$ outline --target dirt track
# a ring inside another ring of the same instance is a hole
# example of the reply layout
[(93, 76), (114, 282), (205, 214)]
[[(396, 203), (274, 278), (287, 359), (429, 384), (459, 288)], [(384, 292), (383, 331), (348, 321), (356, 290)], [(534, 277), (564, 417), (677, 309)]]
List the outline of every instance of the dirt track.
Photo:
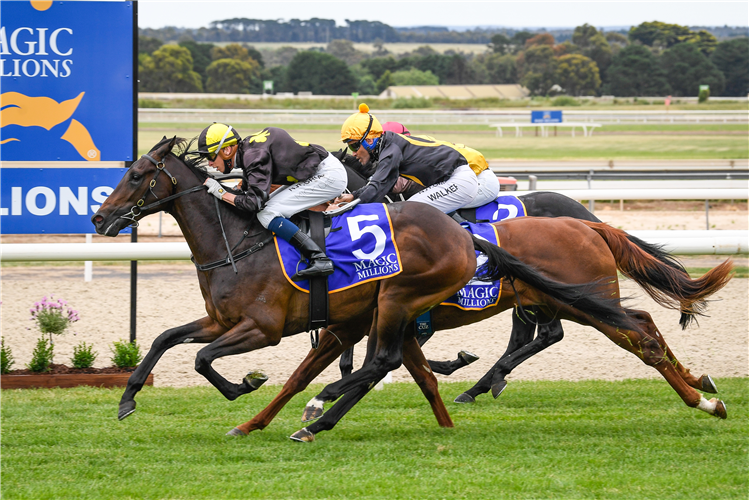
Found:
[[(83, 282), (83, 265), (77, 266), (47, 267), (6, 267), (2, 269), (2, 333), (16, 360), (16, 369), (28, 363), (38, 334), (29, 318), (29, 308), (44, 296), (51, 294), (66, 300), (80, 312), (81, 321), (73, 325), (72, 332), (57, 340), (55, 362), (68, 363), (74, 345), (82, 341), (92, 343), (100, 354), (95, 366), (110, 366), (109, 347), (113, 341), (129, 338), (129, 283), (127, 266), (94, 265), (94, 281)], [(657, 306), (629, 281), (622, 284), (623, 295), (636, 297), (628, 306), (650, 311), (661, 332), (681, 361), (695, 373), (709, 373), (714, 377), (749, 376), (749, 292), (747, 279), (735, 279), (714, 296), (706, 318), (700, 319), (700, 326), (682, 332), (678, 325), (678, 313)], [(531, 359), (514, 371), (507, 380), (546, 379), (550, 380), (613, 379), (657, 377), (657, 373), (592, 329), (564, 322), (566, 336), (563, 341)], [(143, 264), (139, 267), (138, 300), (138, 341), (145, 352), (155, 337), (164, 330), (204, 316), (205, 310), (193, 266), (187, 264)], [(428, 357), (435, 359), (453, 359), (459, 349), (466, 349), (482, 356), (479, 361), (453, 375), (451, 380), (477, 380), (504, 352), (509, 335), (511, 322), (510, 313), (505, 313), (476, 325), (439, 333), (423, 348)], [(309, 336), (302, 334), (283, 340), (279, 345), (256, 352), (216, 361), (215, 368), (229, 379), (237, 381), (251, 368), (265, 371), (273, 384), (282, 384), (309, 350)], [(704, 213), (675, 212), (637, 213), (601, 211), (596, 214), (613, 225), (630, 229), (704, 229)], [(200, 345), (184, 345), (167, 352), (154, 370), (156, 386), (208, 385), (193, 369), (195, 355)], [(718, 229), (747, 229), (747, 211), (710, 213), (711, 221)], [(683, 259), (691, 266), (713, 266), (722, 259), (713, 257)], [(326, 370), (316, 381), (329, 382), (338, 379), (337, 366)], [(402, 368), (393, 373), (394, 380), (410, 380), (408, 373)], [(364, 350), (362, 346), (357, 349), (357, 367)], [(747, 266), (747, 258), (739, 258), (736, 263)]]

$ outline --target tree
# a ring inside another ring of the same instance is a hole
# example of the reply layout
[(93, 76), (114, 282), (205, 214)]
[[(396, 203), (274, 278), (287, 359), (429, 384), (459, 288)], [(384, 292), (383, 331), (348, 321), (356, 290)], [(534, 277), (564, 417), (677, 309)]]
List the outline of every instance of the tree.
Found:
[(591, 59), (580, 54), (570, 54), (559, 57), (556, 78), (556, 83), (562, 86), (567, 94), (576, 96), (587, 95), (594, 95), (601, 85), (601, 81), (598, 68), (595, 62)]
[(206, 68), (212, 63), (211, 52), (215, 45), (208, 43), (198, 43), (190, 40), (180, 42), (179, 45), (189, 50), (193, 59), (193, 70), (200, 74), (204, 88), (206, 83)]
[(717, 40), (715, 36), (705, 30), (701, 30), (697, 33), (692, 32), (692, 36), (685, 41), (688, 43), (694, 44), (700, 51), (704, 55), (709, 57), (710, 55), (715, 49), (717, 45)]
[(657, 21), (645, 22), (635, 27), (632, 27), (629, 32), (629, 38), (632, 42), (637, 41), (648, 46), (659, 46), (665, 48), (669, 48), (685, 41), (691, 37), (692, 33), (687, 27), (674, 24), (670, 24)]
[(665, 71), (656, 57), (649, 49), (641, 45), (629, 45), (621, 50), (613, 59), (608, 71), (608, 83), (604, 86), (603, 93), (611, 95), (626, 97), (633, 96), (649, 96), (668, 95), (671, 91)]
[(544, 45), (553, 46), (555, 43), (554, 37), (550, 34), (546, 33), (542, 33), (534, 36), (530, 38), (525, 41), (525, 46), (530, 47)]
[(422, 71), (412, 67), (411, 69), (398, 71), (392, 73), (392, 80), (395, 85), (439, 85), (439, 78), (430, 71)]
[(265, 66), (263, 58), (261, 52), (254, 47), (249, 45), (244, 45), (243, 43), (242, 47), (246, 49), (250, 58), (254, 59), (258, 63), (261, 68), (264, 68)]
[(376, 82), (377, 93), (380, 93), (387, 89), (387, 88), (395, 84), (394, 83), (390, 70), (386, 70)]
[(709, 85), (711, 94), (720, 95), (723, 91), (725, 84), (725, 78), (718, 68), (706, 57), (702, 54), (694, 44), (688, 43), (683, 43), (674, 46), (663, 53), (662, 62), (674, 95), (681, 96), (698, 96), (699, 85)]
[(476, 58), (477, 62), (482, 64), (485, 68), (486, 72), (487, 83), (496, 84), (503, 84), (518, 83), (518, 77), (516, 63), (516, 57), (510, 54), (490, 53)]
[(597, 65), (602, 78), (605, 79), (605, 75), (613, 57), (611, 48), (608, 42), (601, 32), (594, 27), (586, 23), (586, 24), (576, 27), (573, 33), (572, 41), (580, 50), (581, 54), (593, 60)]
[(162, 92), (202, 92), (203, 88), (200, 75), (192, 69), (193, 65), (192, 57), (188, 49), (175, 45), (166, 45), (153, 52), (149, 59), (143, 61), (143, 67), (139, 77), (143, 91)]
[(504, 54), (507, 52), (508, 47), (511, 43), (509, 38), (503, 34), (495, 34), (491, 39), (489, 46), (495, 53)]
[(256, 83), (260, 76), (259, 65), (251, 59), (247, 62), (236, 59), (219, 59), (211, 63), (206, 70), (207, 76), (206, 90), (209, 92), (220, 93), (238, 93), (243, 94), (250, 93), (252, 86), (257, 87)]
[(233, 59), (246, 62), (253, 61), (254, 63), (259, 65), (257, 61), (251, 58), (248, 49), (238, 44), (229, 44), (224, 46), (214, 46), (211, 52), (211, 56), (214, 62), (221, 59)]
[(510, 40), (512, 44), (516, 46), (521, 47), (525, 46), (526, 41), (536, 35), (536, 33), (525, 31), (519, 31), (514, 34)]
[(613, 46), (617, 45), (621, 47), (626, 47), (629, 43), (628, 38), (624, 35), (620, 33), (616, 32), (608, 32), (605, 34), (605, 38), (609, 44), (613, 49)]
[(531, 47), (523, 54), (518, 59), (519, 66), (522, 66), (522, 70), (523, 76), (521, 82), (524, 86), (530, 90), (533, 95), (546, 95), (551, 87), (555, 84), (554, 80), (556, 75), (557, 63), (553, 50), (549, 45), (539, 45)]
[(348, 66), (344, 62), (329, 54), (309, 51), (304, 51), (296, 54), (288, 66), (286, 77), (288, 87), (292, 92), (307, 91), (322, 95), (347, 95), (353, 92), (356, 86), (356, 79)]
[(333, 40), (326, 46), (326, 52), (344, 61), (349, 65), (357, 64), (366, 58), (366, 54), (355, 49), (354, 44), (348, 40)]
[(400, 64), (391, 56), (386, 57), (381, 57), (364, 60), (360, 64), (362, 68), (366, 71), (376, 80), (377, 80), (387, 71), (393, 72), (397, 70)]
[(156, 50), (160, 48), (164, 43), (160, 40), (155, 38), (144, 36), (138, 36), (138, 53), (152, 54)]
[(746, 96), (749, 91), (749, 38), (743, 37), (719, 43), (716, 47), (712, 54), (711, 59), (713, 63), (723, 74), (725, 78), (725, 88), (722, 95), (731, 96)]

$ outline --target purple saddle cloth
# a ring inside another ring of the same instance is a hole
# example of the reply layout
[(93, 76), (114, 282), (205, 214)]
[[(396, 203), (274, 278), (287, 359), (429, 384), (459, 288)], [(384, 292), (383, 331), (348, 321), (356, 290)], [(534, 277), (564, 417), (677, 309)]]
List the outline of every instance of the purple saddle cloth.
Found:
[[(398, 249), (393, 237), (392, 223), (385, 204), (359, 204), (353, 210), (332, 218), (330, 232), (326, 238), (326, 253), (333, 262), (335, 267), (334, 273), (328, 277), (329, 293), (333, 293), (372, 281), (386, 278), (399, 274), (402, 269)], [(290, 278), (299, 270), (305, 269), (308, 265), (306, 261), (290, 243), (276, 237), (274, 238), (282, 268), (286, 277), (292, 285), (302, 291), (309, 292), (309, 281), (292, 282)]]

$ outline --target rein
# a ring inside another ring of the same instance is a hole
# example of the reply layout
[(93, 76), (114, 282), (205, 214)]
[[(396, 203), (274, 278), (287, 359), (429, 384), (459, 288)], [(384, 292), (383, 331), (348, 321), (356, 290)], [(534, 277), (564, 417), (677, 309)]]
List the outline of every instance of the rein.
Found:
[[(148, 154), (144, 154), (141, 158), (147, 158), (158, 170), (149, 184), (149, 189), (130, 211), (130, 212), (119, 217), (124, 219), (132, 221), (131, 227), (138, 227), (139, 223), (135, 218), (144, 211), (162, 205), (185, 195), (200, 191), (206, 190), (208, 186), (202, 185), (196, 186), (181, 192), (173, 194), (160, 200), (153, 191), (158, 175), (163, 171), (170, 177), (172, 184), (172, 190), (176, 189), (177, 180), (165, 167), (163, 160), (157, 161)], [(235, 274), (238, 273), (235, 262), (255, 253), (262, 249), (275, 238), (271, 232), (269, 237), (236, 255), (232, 253), (249, 235), (249, 231), (244, 231), (242, 238), (234, 247), (230, 248), (225, 232), (218, 203), (218, 199), (214, 198), (217, 215), (228, 254), (226, 258), (202, 265), (197, 263), (191, 254), (191, 260), (199, 271), (205, 271), (231, 264)], [(144, 206), (146, 197), (149, 191), (156, 197), (156, 201)]]

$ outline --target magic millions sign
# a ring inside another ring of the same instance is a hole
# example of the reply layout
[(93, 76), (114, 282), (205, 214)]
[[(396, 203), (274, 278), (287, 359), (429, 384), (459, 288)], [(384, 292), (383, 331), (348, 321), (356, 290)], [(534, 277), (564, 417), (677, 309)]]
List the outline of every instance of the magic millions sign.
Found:
[(134, 3), (124, 1), (3, 1), (0, 6), (0, 160), (5, 161), (132, 161), (134, 106), (133, 41)]

